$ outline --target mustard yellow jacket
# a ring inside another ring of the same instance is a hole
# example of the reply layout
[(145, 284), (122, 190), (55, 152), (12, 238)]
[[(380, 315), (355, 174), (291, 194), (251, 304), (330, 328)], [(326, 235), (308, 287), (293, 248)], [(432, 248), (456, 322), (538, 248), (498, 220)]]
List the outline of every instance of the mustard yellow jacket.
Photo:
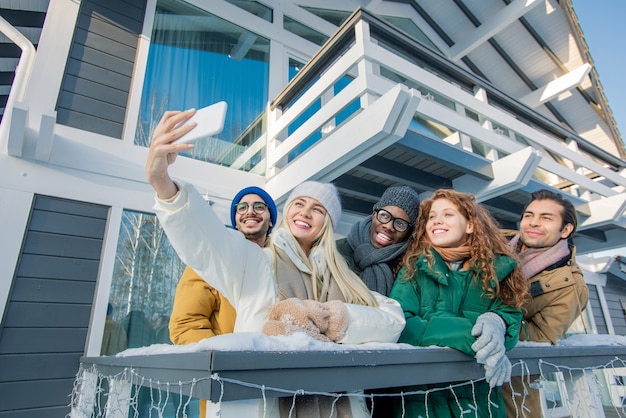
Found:
[(214, 336), (233, 332), (236, 315), (235, 309), (218, 291), (209, 285), (191, 268), (187, 266), (177, 286), (169, 326), (170, 338), (173, 343), (179, 345), (184, 345), (196, 342)]

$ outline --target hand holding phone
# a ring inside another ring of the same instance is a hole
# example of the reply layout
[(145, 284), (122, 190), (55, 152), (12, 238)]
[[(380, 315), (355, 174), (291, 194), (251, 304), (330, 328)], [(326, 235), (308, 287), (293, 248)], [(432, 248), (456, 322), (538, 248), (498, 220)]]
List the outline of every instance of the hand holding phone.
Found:
[[(198, 110), (196, 112), (191, 118), (181, 124), (184, 124), (194, 122), (198, 123), (195, 127), (172, 143), (194, 143), (199, 139), (218, 134), (223, 130), (227, 108), (227, 104), (224, 100)], [(179, 123), (176, 127), (180, 127)]]

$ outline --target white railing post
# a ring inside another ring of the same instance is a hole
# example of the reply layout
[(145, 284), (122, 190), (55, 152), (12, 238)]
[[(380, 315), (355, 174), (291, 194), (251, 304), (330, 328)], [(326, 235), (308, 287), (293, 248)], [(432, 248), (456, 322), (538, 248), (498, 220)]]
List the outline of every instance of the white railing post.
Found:
[(78, 392), (73, 393), (73, 397), (70, 414), (70, 418), (88, 418), (92, 416), (96, 402), (97, 388), (99, 377), (97, 372), (84, 369), (79, 372), (76, 378), (77, 383), (74, 390)]
[(602, 398), (599, 389), (599, 382), (597, 382), (597, 377), (593, 371), (588, 369), (578, 369), (576, 370), (564, 371), (565, 383), (568, 395), (570, 411), (573, 417), (582, 418), (596, 418), (605, 417), (605, 415), (602, 403)]
[(123, 379), (117, 378), (111, 378), (109, 381), (109, 389), (108, 398), (105, 409), (105, 416), (108, 418), (124, 418), (128, 417), (132, 387), (131, 383)]

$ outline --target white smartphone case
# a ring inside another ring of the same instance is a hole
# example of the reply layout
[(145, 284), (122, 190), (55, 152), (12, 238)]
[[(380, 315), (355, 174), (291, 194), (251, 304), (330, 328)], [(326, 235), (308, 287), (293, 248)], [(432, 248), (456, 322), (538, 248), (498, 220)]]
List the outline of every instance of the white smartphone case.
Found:
[(194, 122), (198, 123), (193, 129), (172, 143), (194, 143), (199, 139), (215, 135), (219, 133), (223, 130), (227, 108), (227, 104), (225, 101), (221, 101), (200, 109), (196, 111), (195, 115), (183, 123), (184, 124)]

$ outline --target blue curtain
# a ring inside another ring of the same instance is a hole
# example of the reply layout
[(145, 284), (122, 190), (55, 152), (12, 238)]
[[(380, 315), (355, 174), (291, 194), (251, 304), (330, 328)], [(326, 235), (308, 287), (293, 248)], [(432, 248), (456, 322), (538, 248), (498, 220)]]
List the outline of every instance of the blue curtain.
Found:
[[(240, 136), (265, 109), (268, 99), (269, 59), (269, 41), (252, 33), (201, 10), (180, 5), (176, 13), (157, 7), (147, 65), (141, 103), (139, 122), (135, 143), (144, 146), (149, 146), (152, 132), (165, 111), (204, 107), (222, 100), (229, 103), (224, 130), (214, 138), (200, 141), (188, 156), (201, 160), (227, 164), (249, 145)], [(225, 157), (228, 153), (233, 154), (230, 158)]]

